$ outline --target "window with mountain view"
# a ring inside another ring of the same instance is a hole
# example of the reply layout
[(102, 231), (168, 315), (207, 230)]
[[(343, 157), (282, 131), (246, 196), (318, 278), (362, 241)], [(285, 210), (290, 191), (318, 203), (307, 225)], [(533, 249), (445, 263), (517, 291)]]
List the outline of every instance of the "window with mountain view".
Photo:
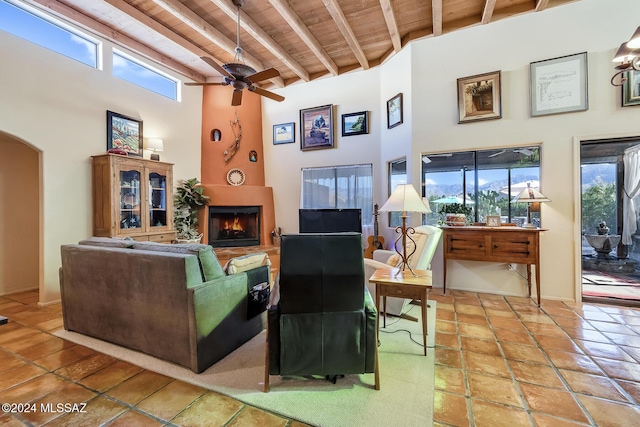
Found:
[[(436, 224), (444, 218), (440, 212), (445, 205), (457, 203), (472, 208), (472, 222), (486, 222), (486, 215), (500, 215), (502, 223), (515, 223), (521, 226), (526, 220), (527, 204), (509, 202), (529, 185), (540, 190), (540, 146), (498, 149), (446, 153), (422, 154), (422, 176), (423, 196), (429, 199), (432, 213), (424, 216), (423, 224)], [(540, 226), (539, 209), (533, 206), (531, 214), (534, 225)]]

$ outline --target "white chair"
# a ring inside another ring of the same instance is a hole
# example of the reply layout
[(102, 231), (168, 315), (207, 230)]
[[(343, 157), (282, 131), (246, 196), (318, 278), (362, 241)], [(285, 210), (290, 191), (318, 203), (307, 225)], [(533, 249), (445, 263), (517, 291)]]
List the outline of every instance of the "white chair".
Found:
[[(427, 270), (431, 269), (431, 262), (439, 242), (442, 236), (442, 230), (438, 227), (427, 225), (415, 227), (415, 233), (410, 236), (416, 241), (416, 250), (409, 258), (409, 264), (413, 270)], [(377, 268), (386, 267), (390, 266), (395, 267), (400, 259), (397, 253), (393, 250), (376, 250), (373, 254), (373, 259), (364, 258), (365, 266), (365, 281), (370, 293), (376, 302), (375, 284), (368, 282), (368, 278), (374, 273)], [(410, 301), (406, 299), (389, 297), (388, 296), (386, 305), (388, 314), (399, 316), (402, 314), (405, 307)], [(407, 253), (410, 253), (413, 248), (413, 243), (407, 238)]]

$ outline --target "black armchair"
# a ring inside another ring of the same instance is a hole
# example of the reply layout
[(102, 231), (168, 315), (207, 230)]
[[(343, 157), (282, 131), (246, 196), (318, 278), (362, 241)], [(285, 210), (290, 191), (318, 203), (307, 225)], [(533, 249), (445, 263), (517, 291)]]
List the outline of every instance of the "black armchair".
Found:
[(288, 234), (282, 236), (279, 281), (274, 285), (268, 315), (265, 379), (265, 391), (269, 391), (269, 375), (320, 375), (333, 378), (347, 374), (375, 373), (375, 388), (379, 390), (379, 379), (377, 365), (377, 309), (364, 283), (364, 269), (362, 241), (360, 233), (310, 234)]

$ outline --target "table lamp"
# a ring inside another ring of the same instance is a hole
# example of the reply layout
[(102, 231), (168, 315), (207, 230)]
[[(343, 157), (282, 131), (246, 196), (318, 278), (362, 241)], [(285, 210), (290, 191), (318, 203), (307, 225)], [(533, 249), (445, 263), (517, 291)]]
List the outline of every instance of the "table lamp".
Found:
[(163, 140), (159, 138), (147, 138), (147, 140), (146, 149), (147, 149), (153, 152), (150, 157), (151, 160), (154, 160), (159, 161), (160, 159), (158, 154), (156, 153), (163, 151)]
[[(428, 205), (424, 203), (422, 199), (411, 184), (399, 184), (388, 199), (379, 210), (389, 212), (402, 212), (402, 225), (396, 227), (395, 231), (400, 234), (394, 243), (394, 249), (402, 259), (398, 272), (403, 271), (408, 268), (414, 276), (417, 276), (408, 263), (408, 259), (412, 256), (416, 249), (416, 245), (415, 240), (409, 235), (415, 233), (414, 227), (406, 227), (407, 212), (431, 213), (431, 211)], [(407, 238), (413, 242), (413, 251), (407, 255)], [(397, 246), (401, 240), (402, 244), (402, 253)]]
[(527, 182), (527, 187), (519, 194), (511, 200), (511, 203), (527, 203), (527, 223), (523, 226), (526, 228), (537, 228), (531, 222), (531, 204), (535, 203), (544, 202), (550, 202), (551, 200), (542, 194), (537, 190), (535, 188), (531, 188), (529, 182)]

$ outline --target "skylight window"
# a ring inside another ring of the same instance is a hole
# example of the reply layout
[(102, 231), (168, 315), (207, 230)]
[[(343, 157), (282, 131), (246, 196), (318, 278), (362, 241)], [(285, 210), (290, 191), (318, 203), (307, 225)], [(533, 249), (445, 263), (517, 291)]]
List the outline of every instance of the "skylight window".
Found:
[(128, 55), (114, 49), (113, 56), (113, 75), (117, 77), (139, 86), (174, 100), (179, 101), (179, 81), (141, 62)]
[(0, 29), (75, 60), (94, 68), (99, 68), (99, 52), (101, 45), (98, 41), (49, 16), (21, 3), (10, 0), (0, 0)]

